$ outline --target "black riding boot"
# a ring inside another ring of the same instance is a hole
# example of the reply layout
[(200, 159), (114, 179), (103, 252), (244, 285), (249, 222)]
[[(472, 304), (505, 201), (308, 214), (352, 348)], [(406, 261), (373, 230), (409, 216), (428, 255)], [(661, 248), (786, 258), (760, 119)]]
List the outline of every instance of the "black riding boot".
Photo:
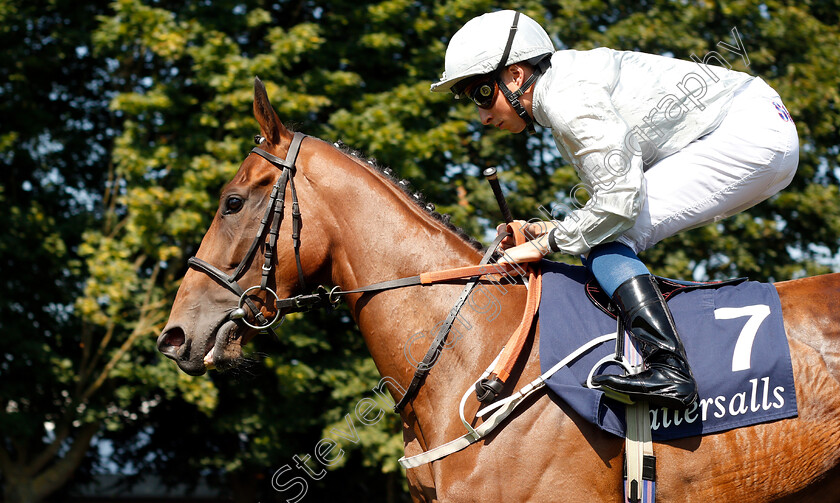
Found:
[(606, 375), (593, 376), (592, 382), (606, 389), (608, 395), (615, 393), (627, 396), (633, 400), (647, 400), (651, 405), (667, 407), (673, 410), (684, 409), (697, 399), (697, 386), (691, 371), (670, 311), (665, 300), (651, 275), (640, 275), (626, 281), (615, 290), (613, 297), (633, 338), (638, 342), (637, 346), (644, 359), (647, 369), (638, 374), (628, 376)]

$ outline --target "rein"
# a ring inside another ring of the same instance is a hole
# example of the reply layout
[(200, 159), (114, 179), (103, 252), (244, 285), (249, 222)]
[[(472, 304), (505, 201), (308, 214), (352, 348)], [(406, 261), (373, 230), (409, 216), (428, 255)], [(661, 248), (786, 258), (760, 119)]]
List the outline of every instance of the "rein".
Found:
[[(524, 274), (522, 267), (512, 263), (489, 263), (499, 244), (508, 234), (499, 234), (486, 252), (478, 265), (422, 273), (416, 276), (385, 281), (345, 291), (336, 286), (330, 291), (319, 285), (316, 292), (283, 299), (267, 284), (273, 270), (279, 229), (284, 217), (286, 188), (289, 187), (292, 198), (292, 238), (299, 283), (303, 290), (306, 286), (300, 256), (301, 215), (294, 183), (295, 165), (305, 134), (296, 132), (285, 160), (255, 146), (249, 153), (259, 155), (281, 171), (272, 189), (268, 204), (256, 234), (247, 252), (232, 274), (227, 274), (215, 266), (197, 257), (191, 257), (188, 261), (188, 266), (206, 274), (240, 297), (237, 306), (228, 315), (228, 319), (238, 324), (262, 331), (271, 330), (273, 334), (285, 319), (279, 313), (302, 312), (318, 307), (336, 306), (345, 294), (378, 292), (412, 286), (437, 284), (459, 279), (470, 278), (437, 334), (423, 360), (418, 367), (406, 392), (394, 408), (398, 413), (414, 397), (431, 369), (444, 344), (455, 318), (482, 276), (506, 274)], [(261, 280), (259, 284), (245, 288), (238, 281), (255, 255), (268, 226), (268, 235), (265, 241)], [(270, 322), (251, 299), (255, 290), (274, 297), (277, 312)], [(257, 324), (248, 321), (245, 306), (250, 310)]]

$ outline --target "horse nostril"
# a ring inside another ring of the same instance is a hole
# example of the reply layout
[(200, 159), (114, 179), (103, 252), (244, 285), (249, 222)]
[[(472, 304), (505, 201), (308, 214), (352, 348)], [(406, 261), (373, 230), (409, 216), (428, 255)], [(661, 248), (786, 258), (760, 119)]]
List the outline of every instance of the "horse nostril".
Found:
[(174, 327), (164, 332), (158, 339), (157, 344), (158, 351), (171, 358), (174, 358), (178, 349), (185, 343), (185, 333), (180, 327)]

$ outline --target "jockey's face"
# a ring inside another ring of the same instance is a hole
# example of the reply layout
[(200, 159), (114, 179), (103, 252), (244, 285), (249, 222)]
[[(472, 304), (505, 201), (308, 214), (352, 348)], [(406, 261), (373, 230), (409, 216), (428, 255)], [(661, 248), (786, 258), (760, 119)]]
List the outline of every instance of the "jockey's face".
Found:
[[(480, 119), (483, 125), (490, 125), (516, 133), (522, 132), (526, 126), (525, 122), (515, 111), (503, 93), (496, 90), (491, 107), (478, 109)], [(530, 75), (530, 70), (521, 65), (516, 64), (508, 67), (500, 75), (501, 80), (511, 91), (515, 91), (521, 87)], [(531, 107), (533, 87), (519, 98), (520, 102), (528, 113), (532, 116)], [(468, 95), (473, 89), (467, 88)]]

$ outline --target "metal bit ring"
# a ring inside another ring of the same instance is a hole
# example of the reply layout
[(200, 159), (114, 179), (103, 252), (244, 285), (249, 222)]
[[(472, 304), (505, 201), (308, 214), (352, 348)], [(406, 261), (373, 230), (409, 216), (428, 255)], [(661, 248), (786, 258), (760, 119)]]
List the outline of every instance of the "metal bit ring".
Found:
[[(279, 307), (274, 318), (264, 326), (255, 325), (248, 322), (245, 316), (241, 317), (241, 321), (249, 327), (258, 330), (268, 330), (280, 317), (280, 310)], [(257, 289), (262, 289), (259, 285), (255, 285), (244, 291), (239, 300), (237, 310), (233, 313), (239, 314), (240, 309), (244, 315), (243, 307), (245, 299), (250, 291)], [(275, 298), (275, 300), (278, 305), (280, 300), (278, 295), (270, 288), (263, 289), (267, 291)]]

